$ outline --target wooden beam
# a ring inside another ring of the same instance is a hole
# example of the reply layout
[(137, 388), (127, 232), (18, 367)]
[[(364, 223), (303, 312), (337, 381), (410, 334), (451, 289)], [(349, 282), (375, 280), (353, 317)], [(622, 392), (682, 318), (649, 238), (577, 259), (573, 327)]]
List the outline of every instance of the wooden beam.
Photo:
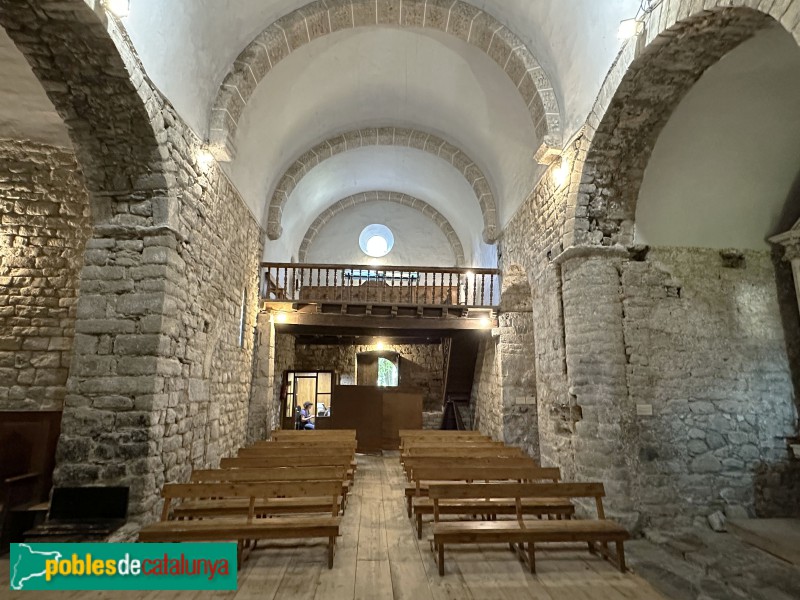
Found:
[(346, 335), (381, 335), (389, 331), (396, 331), (418, 336), (439, 335), (447, 331), (471, 331), (489, 334), (492, 330), (482, 325), (480, 319), (454, 318), (437, 318), (360, 316), (287, 312), (285, 322), (276, 324), (276, 329), (280, 332), (300, 334)]

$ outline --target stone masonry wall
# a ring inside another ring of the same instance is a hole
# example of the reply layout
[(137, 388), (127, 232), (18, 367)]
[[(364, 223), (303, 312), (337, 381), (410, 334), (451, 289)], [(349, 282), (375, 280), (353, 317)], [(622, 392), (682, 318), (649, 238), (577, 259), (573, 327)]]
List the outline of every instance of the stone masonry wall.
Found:
[(132, 232), (104, 229), (88, 242), (78, 305), (74, 353), (57, 456), (56, 481), (60, 486), (104, 482), (131, 486), (131, 517), (147, 519), (158, 511), (160, 486), (169, 481), (185, 481), (193, 467), (215, 467), (222, 456), (231, 455), (245, 443), (258, 289), (257, 273), (263, 245), (262, 232), (242, 200), (217, 165), (201, 162), (201, 143), (167, 106), (162, 116), (168, 133), (164, 148), (173, 166), (176, 183), (182, 191), (173, 219), (174, 228), (148, 228), (153, 209), (151, 203), (128, 204)]
[(285, 372), (294, 369), (295, 359), (295, 336), (288, 334), (280, 334), (276, 333), (275, 340), (274, 357), (274, 373), (272, 395), (273, 400), (272, 419), (272, 430), (281, 428), (282, 424), (282, 408), (281, 389)]
[(162, 483), (186, 479), (193, 466), (215, 466), (221, 455), (232, 453), (245, 439), (258, 287), (258, 267), (263, 248), (262, 232), (241, 198), (197, 138), (149, 80), (126, 34), (100, 4), (77, 0), (4, 2), (0, 23), (24, 55), (68, 128), (90, 198), (92, 229), (81, 274), (73, 347), (54, 476), (56, 485), (129, 485), (130, 493), (129, 518), (139, 521), (151, 519), (158, 513)]
[[(424, 394), (423, 409), (427, 411), (441, 409), (443, 389), (443, 373), (444, 367), (441, 343), (421, 344), (387, 344), (385, 348), (386, 352), (397, 352), (400, 356), (399, 383), (401, 387), (421, 390)], [(356, 362), (357, 354), (376, 350), (372, 345), (311, 345), (297, 344), (294, 369), (299, 370), (334, 369), (339, 375), (343, 384), (355, 384)]]
[(60, 410), (63, 406), (73, 342), (77, 294), (85, 244), (89, 234), (89, 199), (73, 152), (37, 143), (0, 140), (0, 410)]
[(258, 316), (257, 320), (253, 361), (253, 376), (250, 394), (247, 425), (247, 445), (253, 444), (255, 441), (268, 439), (274, 418), (275, 352), (275, 329), (269, 313), (261, 312)]
[(624, 326), (630, 401), (653, 415), (638, 418), (640, 466), (638, 492), (641, 508), (651, 523), (713, 512), (729, 504), (742, 505), (765, 516), (798, 512), (797, 496), (792, 500), (782, 495), (782, 491), (800, 487), (800, 472), (788, 470), (787, 438), (794, 434), (796, 417), (793, 390), (777, 296), (774, 269), (769, 252), (749, 251), (726, 265), (718, 250), (672, 248), (651, 250), (643, 262), (625, 262), (622, 274), (624, 297)]
[(498, 353), (499, 337), (494, 335), (490, 338), (484, 338), (480, 341), (476, 365), (475, 377), (470, 400), (476, 427), (479, 431), (495, 440), (503, 440), (503, 418), (502, 395), (499, 360)]

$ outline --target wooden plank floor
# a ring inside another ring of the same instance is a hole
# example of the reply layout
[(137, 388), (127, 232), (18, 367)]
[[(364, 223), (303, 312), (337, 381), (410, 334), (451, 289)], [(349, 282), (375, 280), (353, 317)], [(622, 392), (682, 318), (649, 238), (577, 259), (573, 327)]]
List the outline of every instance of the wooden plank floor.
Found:
[(238, 591), (226, 593), (194, 592), (62, 592), (58, 593), (9, 592), (9, 558), (0, 559), (0, 597), (46, 598), (91, 600), (112, 599), (185, 600), (207, 598), (234, 600), (257, 599), (360, 600), (509, 600), (520, 599), (555, 600), (659, 600), (663, 598), (645, 581), (633, 574), (621, 574), (609, 564), (580, 548), (573, 551), (537, 552), (537, 575), (533, 577), (504, 545), (456, 546), (446, 548), (446, 577), (439, 577), (427, 540), (417, 541), (412, 521), (406, 517), (403, 494), (404, 479), (396, 455), (388, 457), (360, 456), (355, 486), (350, 496), (333, 570), (326, 568), (326, 549), (323, 543), (273, 543), (254, 551), (240, 573)]

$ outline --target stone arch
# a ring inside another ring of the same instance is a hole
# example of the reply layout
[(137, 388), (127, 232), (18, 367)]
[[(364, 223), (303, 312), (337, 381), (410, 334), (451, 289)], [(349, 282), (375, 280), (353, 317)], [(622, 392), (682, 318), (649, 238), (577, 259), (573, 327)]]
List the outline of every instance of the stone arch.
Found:
[[(165, 478), (153, 465), (160, 459), (163, 430), (158, 428), (158, 393), (165, 390), (163, 366), (173, 360), (163, 319), (178, 303), (162, 285), (155, 287), (151, 283), (167, 276), (167, 260), (177, 254), (180, 227), (178, 199), (172, 184), (177, 167), (170, 151), (167, 131), (176, 118), (150, 82), (121, 26), (94, 0), (0, 0), (0, 24), (24, 56), (67, 128), (75, 154), (71, 163), (85, 185), (90, 209), (86, 248), (82, 259), (73, 339), (62, 338), (60, 348), (71, 352), (54, 476), (55, 485), (113, 484), (130, 486), (130, 518), (145, 517), (158, 503), (158, 488)], [(173, 270), (175, 289), (180, 289), (183, 274)], [(136, 363), (150, 365), (138, 372)]]
[(279, 239), (282, 234), (281, 222), (283, 210), (292, 192), (306, 174), (322, 162), (339, 154), (359, 148), (373, 146), (390, 146), (412, 148), (434, 155), (448, 162), (462, 174), (474, 191), (484, 218), (483, 240), (487, 243), (495, 243), (498, 233), (498, 222), (496, 201), (488, 180), (480, 168), (464, 151), (433, 134), (406, 128), (383, 127), (354, 130), (327, 140), (310, 149), (292, 163), (280, 179), (270, 201), (268, 210), (267, 235), (272, 240)]
[(448, 220), (440, 213), (427, 203), (417, 198), (403, 193), (383, 191), (373, 191), (356, 194), (343, 199), (323, 211), (315, 220), (309, 228), (304, 237), (299, 249), (298, 256), (300, 262), (305, 262), (308, 251), (322, 228), (335, 216), (341, 212), (358, 205), (373, 202), (392, 202), (413, 208), (427, 217), (437, 225), (448, 240), (456, 262), (456, 266), (463, 266), (466, 262), (463, 247), (457, 234)]
[[(679, 103), (710, 66), (758, 31), (778, 21), (800, 42), (800, 0), (766, 3), (756, 0), (715, 0), (702, 3), (666, 0), (646, 18), (647, 44), (640, 49), (636, 39), (630, 41), (623, 49), (604, 83), (584, 131), (570, 184), (564, 245), (632, 245), (637, 198), (646, 167), (659, 135)], [(762, 11), (765, 3), (770, 9)]]
[(164, 162), (164, 122), (160, 112), (164, 104), (149, 85), (142, 85), (146, 75), (124, 32), (99, 4), (88, 0), (66, 0), (55, 7), (42, 0), (15, 2), (4, 0), (0, 3), (0, 23), (28, 61), (55, 108), (66, 124), (89, 191), (94, 225), (118, 230), (132, 225), (159, 226), (168, 220), (169, 177)]
[(284, 16), (270, 25), (241, 52), (224, 78), (212, 107), (209, 135), (211, 147), (220, 160), (231, 160), (235, 154), (234, 141), (239, 119), (253, 92), (271, 69), (296, 49), (314, 40), (338, 31), (367, 26), (394, 26), (412, 28), (433, 28), (454, 36), (484, 51), (509, 77), (517, 88), (529, 111), (541, 147), (537, 154), (544, 155), (548, 149), (560, 150), (562, 131), (560, 110), (552, 83), (542, 67), (518, 36), (488, 13), (462, 0), (316, 0)]

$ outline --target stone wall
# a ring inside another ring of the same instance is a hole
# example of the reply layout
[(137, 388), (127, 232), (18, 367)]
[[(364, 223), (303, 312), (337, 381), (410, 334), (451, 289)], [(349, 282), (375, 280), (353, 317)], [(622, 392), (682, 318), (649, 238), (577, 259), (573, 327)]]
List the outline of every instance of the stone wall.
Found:
[[(749, 251), (728, 260), (714, 249), (651, 249), (645, 261), (623, 263), (622, 278), (625, 341), (630, 405), (653, 415), (638, 417), (640, 471), (638, 484), (641, 509), (651, 522), (676, 516), (689, 507), (692, 514), (708, 514), (728, 504), (742, 505), (763, 515), (787, 513), (790, 509), (780, 491), (791, 484), (786, 469), (788, 461), (786, 438), (794, 435), (796, 415), (792, 383), (772, 261), (769, 253)], [(798, 508), (796, 495), (792, 507), (796, 515)]]
[[(131, 486), (131, 517), (147, 519), (158, 511), (160, 489), (164, 482), (186, 480), (193, 467), (215, 467), (222, 456), (233, 454), (246, 440), (258, 288), (257, 275), (263, 244), (262, 231), (218, 165), (204, 161), (200, 142), (166, 105), (162, 114), (168, 134), (163, 146), (181, 192), (171, 210), (170, 227), (151, 227), (156, 209), (154, 201), (126, 204), (128, 227), (97, 227), (87, 245), (77, 312), (75, 345), (57, 455), (56, 484), (75, 485), (103, 482)], [(116, 205), (117, 219), (122, 219), (122, 206)]]
[(0, 140), (0, 410), (61, 410), (65, 395), (73, 342), (77, 294), (85, 244), (89, 234), (89, 201), (80, 170), (73, 152), (36, 143)]
[(476, 365), (475, 377), (470, 400), (475, 422), (475, 428), (485, 435), (489, 436), (495, 440), (503, 440), (503, 417), (502, 394), (499, 359), (498, 353), (499, 337), (494, 335), (490, 338), (485, 338), (480, 341)]
[(284, 373), (295, 368), (295, 349), (296, 343), (295, 336), (288, 334), (276, 334), (274, 358), (275, 365), (274, 370), (273, 401), (273, 429), (281, 428), (283, 416), (281, 412), (283, 409), (281, 395), (281, 389)]
[[(399, 379), (399, 387), (421, 390), (424, 395), (423, 410), (430, 411), (440, 410), (442, 406), (444, 361), (441, 342), (426, 344), (387, 344), (383, 350), (400, 354)], [(340, 377), (341, 384), (353, 386), (356, 382), (356, 357), (358, 353), (375, 351), (375, 347), (367, 345), (341, 345), (301, 344), (297, 343), (294, 368), (298, 370), (335, 370)]]

